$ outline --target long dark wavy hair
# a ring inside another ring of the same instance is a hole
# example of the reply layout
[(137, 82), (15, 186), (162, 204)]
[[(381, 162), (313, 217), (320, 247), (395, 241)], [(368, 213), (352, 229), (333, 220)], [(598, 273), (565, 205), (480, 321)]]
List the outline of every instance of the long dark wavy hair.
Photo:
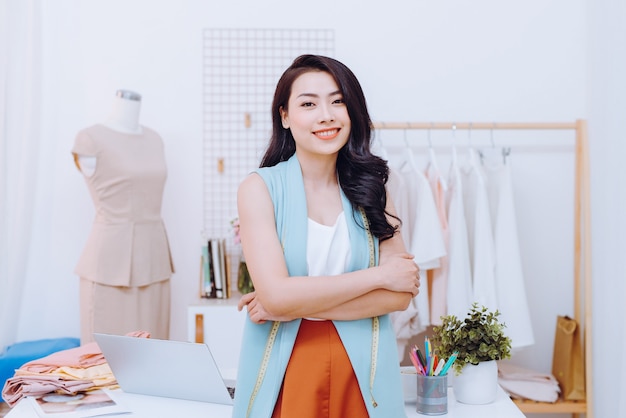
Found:
[(366, 100), (359, 82), (351, 70), (339, 61), (328, 57), (315, 55), (302, 55), (294, 60), (290, 67), (284, 72), (278, 82), (272, 104), (272, 135), (267, 149), (261, 161), (260, 167), (270, 167), (287, 160), (295, 153), (296, 145), (290, 129), (283, 128), (280, 111), (281, 108), (288, 112), (288, 102), (294, 81), (302, 74), (313, 71), (326, 72), (333, 77), (341, 92), (351, 121), (351, 130), (349, 140), (339, 152), (337, 160), (337, 171), (340, 186), (354, 208), (363, 208), (368, 219), (372, 234), (382, 240), (391, 238), (397, 229), (388, 222), (385, 215), (386, 199), (385, 185), (389, 175), (389, 168), (386, 161), (375, 155), (370, 150), (372, 130), (372, 124), (367, 108)]

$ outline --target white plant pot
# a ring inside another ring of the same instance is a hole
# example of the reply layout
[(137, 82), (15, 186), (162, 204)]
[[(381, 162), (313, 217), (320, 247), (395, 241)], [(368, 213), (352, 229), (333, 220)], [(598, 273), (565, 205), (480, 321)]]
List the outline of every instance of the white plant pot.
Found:
[(497, 398), (498, 380), (498, 370), (496, 360), (482, 362), (477, 365), (468, 364), (464, 366), (460, 374), (454, 376), (453, 383), (453, 389), (456, 400), (463, 403), (477, 405), (492, 403)]

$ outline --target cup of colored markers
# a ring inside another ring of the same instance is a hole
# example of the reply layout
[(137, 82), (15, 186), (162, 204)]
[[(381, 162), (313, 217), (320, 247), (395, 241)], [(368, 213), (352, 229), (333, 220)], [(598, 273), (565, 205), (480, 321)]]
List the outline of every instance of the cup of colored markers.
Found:
[(425, 352), (423, 355), (418, 347), (414, 346), (409, 352), (411, 360), (417, 371), (417, 383), (416, 412), (425, 415), (443, 415), (447, 413), (447, 393), (448, 389), (447, 378), (448, 371), (456, 359), (458, 353), (456, 352), (448, 359), (444, 361), (435, 354), (433, 354), (429, 339), (425, 338)]

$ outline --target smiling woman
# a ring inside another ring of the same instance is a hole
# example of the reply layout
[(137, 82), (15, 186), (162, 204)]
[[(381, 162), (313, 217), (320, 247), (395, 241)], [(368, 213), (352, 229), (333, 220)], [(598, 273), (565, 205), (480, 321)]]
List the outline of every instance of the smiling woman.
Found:
[(419, 289), (419, 272), (412, 255), (406, 253), (399, 231), (399, 222), (385, 189), (388, 173), (386, 162), (370, 152), (371, 123), (361, 88), (355, 76), (345, 65), (329, 57), (306, 55), (296, 59), (279, 80), (272, 105), (273, 133), (259, 169), (242, 181), (238, 194), (241, 242), (255, 291), (243, 296), (238, 305), (248, 311), (242, 347), (250, 347), (240, 357), (234, 417), (375, 417), (405, 417), (395, 337), (388, 313), (405, 308)]

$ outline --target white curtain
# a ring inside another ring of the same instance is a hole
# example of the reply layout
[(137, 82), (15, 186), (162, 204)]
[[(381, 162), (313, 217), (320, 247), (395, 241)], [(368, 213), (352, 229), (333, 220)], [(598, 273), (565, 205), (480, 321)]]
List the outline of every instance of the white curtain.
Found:
[(40, 0), (0, 0), (0, 350), (16, 340), (19, 314), (26, 274), (31, 237), (35, 198), (37, 190), (37, 164), (40, 139), (40, 127), (41, 59), (40, 18), (41, 10)]

